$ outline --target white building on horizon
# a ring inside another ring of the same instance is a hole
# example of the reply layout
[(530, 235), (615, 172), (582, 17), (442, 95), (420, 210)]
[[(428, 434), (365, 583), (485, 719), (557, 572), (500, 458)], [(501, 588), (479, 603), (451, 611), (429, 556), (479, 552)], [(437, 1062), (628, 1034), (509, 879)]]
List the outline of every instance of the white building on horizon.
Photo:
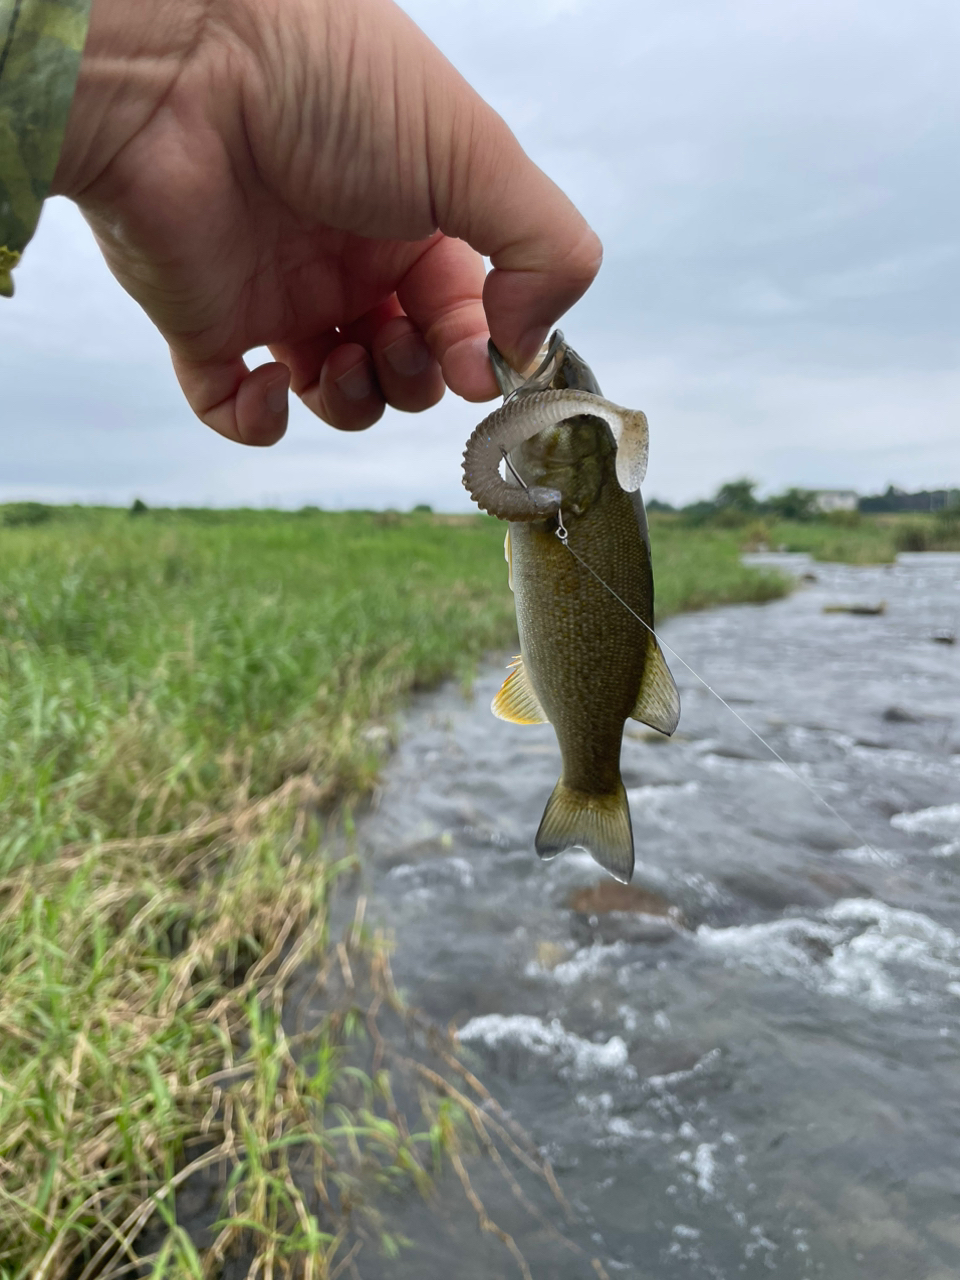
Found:
[(859, 496), (856, 491), (847, 489), (822, 489), (814, 491), (814, 504), (817, 510), (823, 513), (842, 511), (854, 511), (858, 510)]

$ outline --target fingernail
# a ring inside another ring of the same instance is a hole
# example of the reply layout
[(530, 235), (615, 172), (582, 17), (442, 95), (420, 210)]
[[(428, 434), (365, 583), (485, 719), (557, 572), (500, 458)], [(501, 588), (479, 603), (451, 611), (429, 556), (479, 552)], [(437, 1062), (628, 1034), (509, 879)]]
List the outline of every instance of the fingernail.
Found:
[(267, 383), (265, 389), (265, 400), (268, 410), (275, 415), (279, 415), (285, 412), (287, 407), (287, 398), (289, 387), (289, 375), (284, 374)]
[(335, 380), (335, 384), (345, 399), (352, 401), (360, 401), (369, 397), (373, 392), (374, 386), (369, 367), (365, 361), (361, 361)]
[(419, 333), (407, 332), (383, 349), (383, 353), (387, 362), (396, 373), (403, 377), (412, 377), (422, 372), (427, 366), (430, 360), (430, 352), (425, 342)]

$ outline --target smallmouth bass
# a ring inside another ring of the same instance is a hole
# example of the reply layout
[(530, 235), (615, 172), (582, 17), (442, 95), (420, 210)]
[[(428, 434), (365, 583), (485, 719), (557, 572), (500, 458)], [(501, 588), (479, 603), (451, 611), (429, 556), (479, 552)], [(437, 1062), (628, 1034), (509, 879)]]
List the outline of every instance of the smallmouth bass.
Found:
[[(667, 735), (676, 729), (680, 711), (678, 691), (654, 636), (654, 592), (647, 521), (639, 488), (647, 464), (647, 422), (642, 412), (625, 410), (602, 398), (594, 374), (556, 330), (538, 367), (526, 379), (510, 368), (491, 342), (490, 356), (505, 403), (476, 428), (464, 453), (464, 484), (480, 507), (509, 522), (505, 545), (522, 649), (491, 708), (498, 717), (525, 725), (548, 721), (554, 726), (563, 759), (562, 774), (546, 806), (534, 843), (540, 858), (551, 858), (573, 846), (583, 847), (619, 881), (629, 882), (635, 862), (629, 807), (619, 768), (624, 723), (632, 717)], [(499, 475), (501, 457), (507, 460), (507, 477)]]

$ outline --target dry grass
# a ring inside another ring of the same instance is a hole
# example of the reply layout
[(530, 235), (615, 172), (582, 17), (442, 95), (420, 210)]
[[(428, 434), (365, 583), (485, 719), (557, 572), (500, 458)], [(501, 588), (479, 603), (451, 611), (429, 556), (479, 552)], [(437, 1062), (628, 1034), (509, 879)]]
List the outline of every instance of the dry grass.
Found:
[[(494, 1162), (528, 1212), (541, 1219), (521, 1183), (531, 1177), (545, 1181), (568, 1211), (551, 1171), (527, 1138), (457, 1059), (452, 1039), (404, 1005), (393, 987), (385, 938), (365, 931), (363, 898), (342, 941), (329, 937), (331, 891), (352, 865), (304, 856), (316, 837), (316, 807), (325, 797), (313, 780), (291, 778), (277, 793), (176, 837), (117, 841), (67, 853), (27, 887), (17, 876), (0, 884), (0, 932), (27, 914), (43, 922), (30, 941), (44, 940), (39, 954), (10, 955), (1, 1025), (18, 1067), (4, 1075), (0, 1119), (1, 1274), (37, 1280), (119, 1278), (137, 1267), (150, 1276), (215, 1276), (228, 1256), (240, 1252), (253, 1275), (327, 1279), (355, 1270), (363, 1247), (393, 1252), (403, 1244), (384, 1229), (377, 1207), (380, 1194), (411, 1187), (429, 1196), (435, 1175), (449, 1162), (483, 1230), (501, 1240), (524, 1277), (530, 1272), (514, 1239), (492, 1220), (471, 1183), (465, 1156), (479, 1150)], [(202, 1251), (176, 1220), (177, 1191), (210, 1169), (227, 1189), (213, 1239)], [(393, 1101), (396, 1076), (416, 1082), (417, 1131)], [(379, 1024), (383, 1010), (405, 1025), (405, 1035), (384, 1035)], [(311, 981), (294, 1006), (290, 987), (307, 973)], [(169, 955), (158, 962), (159, 938), (166, 938)]]

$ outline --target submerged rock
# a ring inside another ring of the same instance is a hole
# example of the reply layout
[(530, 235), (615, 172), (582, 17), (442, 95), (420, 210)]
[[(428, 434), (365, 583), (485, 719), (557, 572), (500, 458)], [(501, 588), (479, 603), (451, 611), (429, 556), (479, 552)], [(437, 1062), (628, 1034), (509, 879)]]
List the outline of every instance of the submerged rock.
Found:
[(860, 603), (836, 603), (823, 606), (822, 612), (826, 614), (843, 613), (859, 616), (876, 616), (884, 614), (886, 610), (886, 601), (881, 601), (874, 604)]
[(632, 884), (624, 884), (611, 880), (604, 880), (587, 887), (578, 888), (570, 895), (567, 904), (572, 910), (589, 915), (598, 915), (613, 912), (627, 912), (655, 916), (666, 916), (677, 913), (677, 908), (659, 894)]
[(574, 913), (574, 935), (582, 942), (663, 943), (676, 936), (677, 932), (688, 927), (678, 907), (651, 890), (607, 880), (575, 890), (567, 900), (567, 905)]
[(904, 723), (917, 724), (922, 723), (925, 717), (898, 705), (894, 705), (887, 708), (882, 714), (882, 719), (889, 723)]

